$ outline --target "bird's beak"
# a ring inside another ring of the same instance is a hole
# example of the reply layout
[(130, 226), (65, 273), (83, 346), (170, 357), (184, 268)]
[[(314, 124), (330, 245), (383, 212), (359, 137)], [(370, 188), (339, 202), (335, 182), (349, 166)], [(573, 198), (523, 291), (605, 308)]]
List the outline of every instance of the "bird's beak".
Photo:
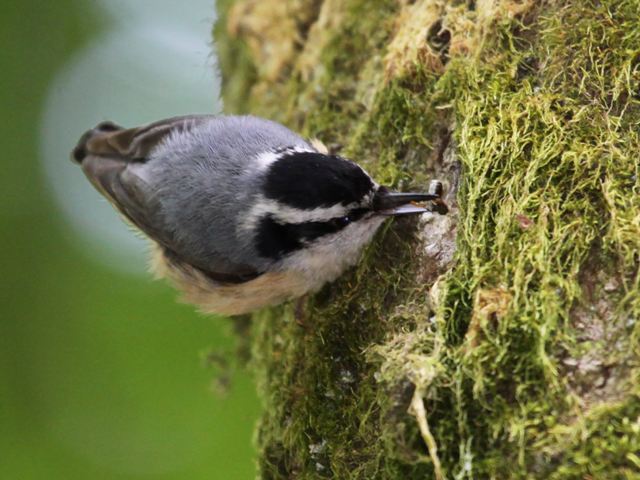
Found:
[(439, 191), (432, 193), (411, 193), (391, 192), (385, 187), (380, 187), (374, 197), (373, 204), (373, 208), (376, 213), (380, 215), (395, 216), (413, 214), (419, 214), (431, 211), (430, 209), (414, 204), (414, 202), (419, 202), (434, 201), (438, 203), (442, 203)]

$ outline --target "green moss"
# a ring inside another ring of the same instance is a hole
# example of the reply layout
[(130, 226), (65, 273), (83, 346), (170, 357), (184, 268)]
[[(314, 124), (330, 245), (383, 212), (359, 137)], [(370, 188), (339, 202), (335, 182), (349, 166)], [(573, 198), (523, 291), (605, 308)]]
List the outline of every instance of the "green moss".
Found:
[(247, 45), (241, 41), (230, 41), (227, 29), (226, 14), (234, 0), (217, 0), (216, 5), (219, 13), (219, 17), (215, 24), (214, 33), (216, 40), (215, 45), (217, 56), (219, 73), (221, 74), (224, 87), (223, 97), (222, 99), (226, 110), (232, 109), (236, 114), (250, 113), (251, 109), (248, 104), (250, 88), (257, 81), (257, 73), (254, 63), (250, 57)]
[[(447, 21), (475, 22), (483, 38), (478, 51), (451, 57), (442, 73), (417, 64), (405, 77), (386, 78), (381, 74), (385, 50), (395, 32), (393, 20), (399, 9), (397, 2), (350, 0), (340, 8), (337, 24), (327, 31), (319, 62), (310, 78), (301, 74), (300, 59), (292, 59), (292, 74), (271, 85), (280, 97), (229, 98), (226, 105), (232, 110), (246, 107), (322, 139), (363, 164), (382, 182), (405, 188), (422, 184), (442, 168), (443, 148), (452, 148), (464, 172), (457, 196), (459, 222), (455, 263), (434, 287), (419, 280), (430, 262), (420, 243), (431, 227), (409, 222), (394, 222), (378, 235), (358, 266), (311, 298), (254, 315), (252, 362), (266, 409), (256, 434), (262, 478), (434, 478), (434, 467), (409, 406), (416, 387), (425, 404), (429, 429), (437, 444), (437, 455), (447, 478), (640, 478), (639, 370), (640, 348), (640, 216), (639, 138), (640, 110), (640, 35), (637, 0), (548, 3), (509, 17), (505, 1), (488, 21), (462, 4), (449, 11)], [(231, 74), (241, 76), (251, 62), (245, 50), (241, 69)]]
[(587, 416), (569, 427), (561, 426), (551, 430), (556, 445), (545, 452), (549, 460), (540, 472), (547, 478), (554, 479), (583, 478), (603, 478), (636, 479), (640, 470), (640, 459), (638, 455), (640, 451), (640, 398), (637, 393), (622, 402), (595, 408)]

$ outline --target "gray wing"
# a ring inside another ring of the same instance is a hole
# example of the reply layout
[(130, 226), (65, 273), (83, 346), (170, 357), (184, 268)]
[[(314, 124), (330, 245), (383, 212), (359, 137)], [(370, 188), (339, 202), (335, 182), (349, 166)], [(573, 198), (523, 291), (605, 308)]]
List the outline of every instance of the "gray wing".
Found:
[[(274, 142), (297, 143), (304, 141), (278, 124), (249, 117), (216, 117), (205, 115), (195, 115), (168, 119), (140, 127), (125, 129), (109, 122), (103, 123), (83, 135), (73, 152), (73, 158), (80, 163), (85, 174), (95, 187), (130, 221), (159, 244), (171, 260), (186, 262), (219, 281), (237, 283), (254, 278), (261, 273), (261, 265), (246, 261), (225, 251), (233, 247), (225, 237), (217, 240), (204, 228), (217, 222), (224, 230), (234, 230), (228, 218), (201, 218), (202, 210), (197, 207), (199, 202), (225, 202), (229, 194), (227, 181), (222, 182), (227, 188), (214, 188), (224, 178), (215, 176), (217, 172), (225, 176), (229, 174), (216, 167), (216, 158), (237, 154), (239, 147), (244, 161), (256, 153), (262, 138), (272, 138), (275, 130), (280, 130), (280, 139)], [(174, 148), (168, 153), (164, 147), (168, 140), (180, 138), (180, 134), (196, 131), (209, 136), (203, 140), (206, 145), (188, 145)], [(266, 128), (237, 128), (253, 121), (262, 122)], [(214, 150), (206, 143), (210, 137), (217, 144)], [(202, 171), (203, 163), (210, 168), (206, 178)], [(231, 182), (231, 190), (242, 187)], [(209, 183), (213, 192), (205, 190)], [(233, 134), (224, 134), (230, 127)], [(232, 164), (232, 170), (241, 168)], [(229, 166), (228, 157), (223, 164)]]

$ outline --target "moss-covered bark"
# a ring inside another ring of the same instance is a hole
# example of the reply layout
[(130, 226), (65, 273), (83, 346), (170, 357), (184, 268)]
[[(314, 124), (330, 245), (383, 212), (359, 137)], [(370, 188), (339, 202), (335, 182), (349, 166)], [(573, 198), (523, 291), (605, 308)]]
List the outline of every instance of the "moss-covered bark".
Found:
[(487, 0), (478, 1), (410, 0), (227, 0), (221, 3), (217, 39), (225, 83), (226, 112), (250, 112), (283, 122), (364, 165), (379, 181), (403, 188), (422, 187), (435, 176), (446, 181), (453, 215), (424, 218), (419, 222), (397, 221), (382, 230), (357, 267), (310, 299), (254, 314), (251, 352), (265, 411), (256, 434), (261, 478), (460, 478), (640, 478), (640, 137), (640, 2), (636, 0), (565, 1)]

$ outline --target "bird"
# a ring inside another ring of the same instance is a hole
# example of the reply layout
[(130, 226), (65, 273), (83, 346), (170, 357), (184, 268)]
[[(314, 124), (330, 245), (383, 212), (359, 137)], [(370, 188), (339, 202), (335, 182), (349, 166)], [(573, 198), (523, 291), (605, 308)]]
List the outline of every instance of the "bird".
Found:
[[(83, 134), (72, 152), (72, 160), (78, 164), (90, 182), (124, 218), (152, 241), (150, 269), (158, 278), (167, 278), (182, 294), (183, 300), (194, 304), (207, 314), (240, 315), (317, 291), (356, 263), (363, 248), (387, 218), (402, 215), (415, 215), (430, 211), (446, 212), (446, 206), (441, 199), (442, 185), (436, 181), (428, 193), (400, 193), (379, 184), (357, 163), (332, 153), (318, 140), (307, 140), (277, 122), (249, 115), (213, 115), (201, 114), (174, 117), (133, 128), (125, 128), (106, 120)], [(414, 202), (431, 202), (433, 210)]]

